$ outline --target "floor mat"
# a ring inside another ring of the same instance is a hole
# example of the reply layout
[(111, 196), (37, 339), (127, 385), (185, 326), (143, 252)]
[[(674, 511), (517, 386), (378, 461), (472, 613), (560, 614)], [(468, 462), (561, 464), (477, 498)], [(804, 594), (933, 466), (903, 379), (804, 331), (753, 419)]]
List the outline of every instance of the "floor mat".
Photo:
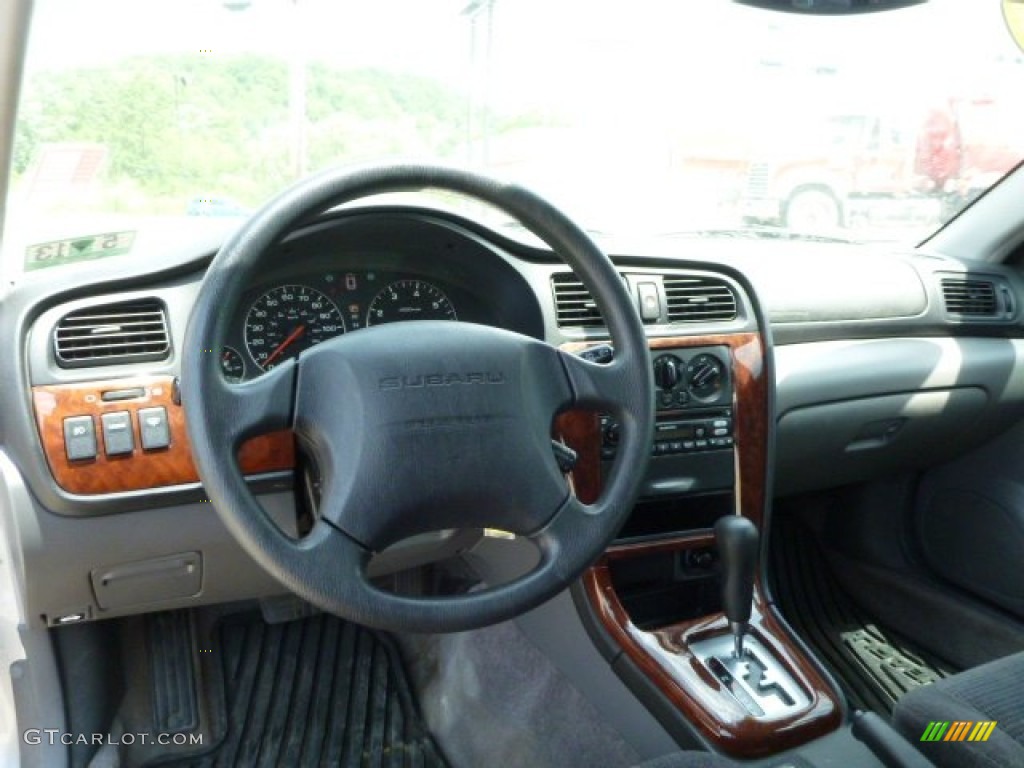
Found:
[(775, 599), (785, 618), (804, 641), (811, 646), (845, 689), (853, 706), (885, 715), (890, 713), (896, 701), (909, 690), (953, 674), (958, 670), (917, 648), (904, 638), (873, 621), (841, 587), (829, 569), (826, 559), (812, 531), (795, 517), (778, 515), (773, 522), (771, 552)]
[(224, 617), (214, 626), (208, 648), (199, 648), (206, 678), (211, 682), (219, 678), (221, 686), (211, 685), (217, 744), (211, 749), (191, 756), (151, 761), (148, 765), (181, 768), (217, 768), (229, 766), (332, 765), (391, 768), (435, 768), (446, 764), (420, 720), (396, 649), (389, 639), (326, 614), (280, 624), (266, 624), (256, 612)]

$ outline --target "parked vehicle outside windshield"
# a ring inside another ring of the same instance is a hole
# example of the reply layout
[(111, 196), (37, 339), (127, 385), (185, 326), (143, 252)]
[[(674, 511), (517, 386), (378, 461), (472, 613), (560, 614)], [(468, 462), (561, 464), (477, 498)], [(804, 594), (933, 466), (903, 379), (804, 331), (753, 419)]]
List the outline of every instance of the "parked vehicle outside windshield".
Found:
[(915, 242), (934, 230), (1024, 158), (1024, 55), (1008, 33), (998, 3), (940, 0), (886, 13), (828, 18), (769, 12), (722, 0), (593, 2), (524, 0), (379, 0), (361, 3), (317, 0), (37, 0), (18, 120), (8, 220), (7, 266), (21, 269), (28, 246), (66, 237), (143, 229), (155, 222), (230, 223), (303, 175), (339, 163), (410, 158), (449, 162), (519, 181), (541, 192), (587, 227), (604, 233), (656, 235), (769, 227), (860, 241)]

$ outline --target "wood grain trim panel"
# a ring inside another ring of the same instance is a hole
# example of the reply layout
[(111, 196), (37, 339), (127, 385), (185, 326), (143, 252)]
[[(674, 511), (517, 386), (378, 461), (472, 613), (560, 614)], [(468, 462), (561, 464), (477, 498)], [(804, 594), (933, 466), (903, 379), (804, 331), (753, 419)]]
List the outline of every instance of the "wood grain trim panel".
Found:
[[(143, 490), (199, 482), (186, 432), (183, 407), (173, 404), (171, 397), (172, 377), (138, 377), (102, 381), (32, 387), (32, 396), (37, 426), (50, 470), (57, 484), (68, 493), (91, 495)], [(239, 453), (239, 465), (248, 474), (289, 469), (295, 464), (294, 440), (291, 432), (283, 431), (257, 437), (245, 443)], [(93, 416), (99, 455), (91, 461), (68, 461), (64, 446), (63, 418), (84, 415)], [(135, 451), (131, 455), (111, 457), (105, 456), (100, 417), (105, 412), (132, 411)], [(142, 450), (137, 417), (133, 414), (139, 408), (162, 406), (167, 410), (171, 439), (169, 449), (149, 452)], [(143, 396), (128, 400), (104, 402), (101, 396), (104, 391), (142, 388)]]
[(601, 488), (600, 448), (601, 442), (599, 415), (592, 411), (575, 410), (560, 414), (556, 419), (555, 434), (578, 453), (577, 462), (570, 476), (570, 481), (577, 497), (583, 502), (589, 504), (596, 500)]
[[(611, 563), (618, 560), (714, 545), (714, 535), (697, 532), (649, 542), (612, 545), (599, 563), (583, 575), (584, 590), (601, 624), (632, 661), (709, 741), (725, 752), (740, 758), (759, 758), (791, 748), (836, 729), (841, 724), (841, 708), (832, 689), (795, 644), (764, 602), (761, 586), (757, 583), (750, 630), (774, 653), (812, 700), (806, 709), (784, 718), (758, 720), (750, 716), (690, 651), (690, 644), (706, 637), (728, 632), (727, 620), (721, 613), (651, 631), (636, 628), (616, 593), (611, 576)], [(770, 418), (764, 348), (759, 333), (648, 339), (651, 349), (666, 350), (725, 345), (730, 351), (734, 388), (733, 413), (736, 465), (735, 497), (738, 511), (762, 528), (767, 488), (767, 441)], [(558, 424), (567, 443), (581, 455), (574, 471), (577, 493), (586, 502), (600, 495), (600, 436), (596, 420), (580, 412), (569, 412)], [(593, 343), (572, 343), (562, 348), (575, 352)]]
[(584, 589), (602, 624), (633, 662), (708, 740), (725, 752), (740, 758), (757, 758), (787, 750), (832, 731), (841, 724), (841, 711), (831, 689), (802, 653), (790, 642), (784, 630), (766, 609), (760, 590), (755, 590), (755, 603), (750, 622), (751, 631), (780, 661), (793, 678), (810, 696), (810, 704), (799, 712), (780, 718), (753, 718), (690, 651), (690, 643), (729, 632), (727, 622), (721, 613), (652, 631), (641, 630), (633, 624), (615, 592), (607, 561), (588, 570), (583, 579)]

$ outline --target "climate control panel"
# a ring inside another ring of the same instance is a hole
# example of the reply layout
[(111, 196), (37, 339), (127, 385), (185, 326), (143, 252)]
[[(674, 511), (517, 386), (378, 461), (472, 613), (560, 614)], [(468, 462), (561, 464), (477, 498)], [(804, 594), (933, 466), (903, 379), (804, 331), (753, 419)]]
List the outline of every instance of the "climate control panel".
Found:
[(714, 347), (664, 352), (652, 352), (652, 361), (656, 406), (659, 412), (690, 409), (731, 404), (732, 390), (728, 361), (728, 349), (724, 347)]
[[(651, 354), (657, 414), (652, 457), (733, 449), (733, 387), (728, 346), (680, 348), (670, 351), (652, 350)], [(601, 415), (601, 458), (607, 460), (614, 458), (619, 440), (619, 426), (610, 415)]]

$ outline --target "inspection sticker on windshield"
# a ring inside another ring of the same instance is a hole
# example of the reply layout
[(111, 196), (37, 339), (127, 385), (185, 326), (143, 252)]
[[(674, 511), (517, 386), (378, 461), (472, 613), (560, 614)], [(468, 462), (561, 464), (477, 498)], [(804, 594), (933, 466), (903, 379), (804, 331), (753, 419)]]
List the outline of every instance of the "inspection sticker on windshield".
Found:
[(24, 267), (28, 271), (125, 254), (130, 251), (135, 239), (135, 231), (125, 231), (53, 241), (29, 246), (26, 251)]

